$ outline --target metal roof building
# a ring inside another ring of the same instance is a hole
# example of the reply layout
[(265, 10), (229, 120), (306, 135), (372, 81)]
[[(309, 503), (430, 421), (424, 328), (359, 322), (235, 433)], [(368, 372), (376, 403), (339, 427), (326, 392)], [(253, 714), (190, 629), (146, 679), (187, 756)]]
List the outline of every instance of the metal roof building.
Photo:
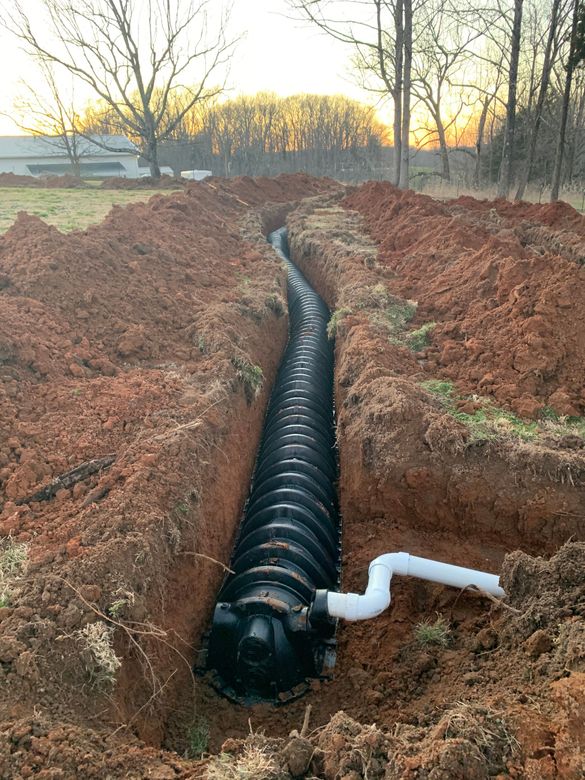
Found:
[[(10, 173), (35, 176), (73, 174), (74, 169), (62, 138), (43, 136), (0, 136), (0, 173)], [(76, 153), (79, 163), (79, 175), (84, 178), (103, 178), (112, 177), (135, 178), (139, 177), (138, 166), (138, 152), (132, 143), (124, 136), (99, 136), (99, 144), (88, 138), (76, 137)]]

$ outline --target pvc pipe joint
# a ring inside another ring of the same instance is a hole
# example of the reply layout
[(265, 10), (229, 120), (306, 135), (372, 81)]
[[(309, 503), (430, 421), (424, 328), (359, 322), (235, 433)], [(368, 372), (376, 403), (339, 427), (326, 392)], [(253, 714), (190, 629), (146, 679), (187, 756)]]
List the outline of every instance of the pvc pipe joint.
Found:
[(432, 582), (458, 588), (474, 586), (497, 597), (505, 597), (505, 592), (499, 585), (499, 576), (483, 572), (414, 556), (403, 552), (381, 555), (372, 561), (369, 567), (368, 585), (364, 594), (327, 592), (327, 609), (330, 616), (351, 621), (369, 619), (377, 616), (387, 609), (391, 601), (390, 583), (393, 574), (416, 577)]

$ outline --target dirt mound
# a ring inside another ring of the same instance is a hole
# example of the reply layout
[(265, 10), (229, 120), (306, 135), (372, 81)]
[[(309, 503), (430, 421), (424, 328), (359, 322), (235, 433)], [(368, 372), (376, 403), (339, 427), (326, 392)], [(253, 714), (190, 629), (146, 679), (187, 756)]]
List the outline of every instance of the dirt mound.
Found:
[[(574, 234), (585, 232), (585, 219), (565, 205), (544, 206), (480, 203), (464, 197), (452, 203), (439, 203), (426, 196), (400, 191), (385, 183), (369, 183), (352, 192), (343, 204), (358, 211), (379, 248), (378, 261), (389, 271), (389, 289), (400, 297), (418, 302), (412, 327), (429, 326), (430, 346), (422, 349), (420, 359), (428, 373), (454, 380), (463, 392), (487, 395), (521, 415), (535, 418), (547, 408), (560, 415), (582, 415), (585, 410), (585, 270), (572, 255), (585, 256), (583, 241), (571, 244), (570, 258), (563, 250), (562, 232), (569, 224)], [(549, 234), (544, 246), (541, 225), (552, 227), (559, 247)], [(532, 220), (531, 226), (517, 223), (520, 217)]]
[(59, 176), (46, 176), (38, 177), (18, 175), (11, 173), (0, 173), (0, 187), (19, 187), (42, 188), (52, 189), (71, 188), (87, 188), (89, 185), (79, 178), (67, 174)]
[[(553, 553), (567, 537), (583, 538), (585, 456), (578, 437), (561, 437), (556, 428), (527, 441), (510, 428), (516, 418), (476, 419), (478, 401), (444, 392), (445, 376), (429, 373), (436, 338), (423, 350), (410, 343), (423, 303), (421, 253), (410, 266), (413, 286), (422, 293), (416, 313), (399, 286), (410, 279), (383, 261), (383, 249), (363, 235), (362, 217), (339, 206), (340, 196), (310, 199), (289, 220), (295, 257), (335, 311), (329, 329), (336, 334), (336, 392), (344, 532), (343, 589), (361, 592), (371, 558), (397, 549), (501, 573), (508, 598), (502, 605), (470, 590), (461, 592), (401, 577), (392, 582), (392, 607), (372, 622), (340, 625), (334, 679), (313, 682), (309, 695), (282, 708), (234, 706), (192, 673), (246, 496), (268, 392), (286, 337), (283, 273), (260, 233), (283, 220), (292, 199), (337, 191), (336, 183), (299, 176), (264, 180), (234, 179), (188, 184), (183, 192), (114, 210), (103, 224), (68, 237), (24, 214), (0, 242), (0, 648), (0, 775), (52, 777), (254, 778), (390, 778), (398, 780), (505, 777), (578, 778), (585, 772), (585, 634), (585, 543), (568, 543), (548, 560), (509, 550), (520, 544), (534, 554)], [(449, 236), (471, 298), (472, 278), (458, 243), (485, 230), (500, 249), (505, 237), (481, 215), (448, 213), (446, 206), (410, 196), (385, 205), (404, 226), (392, 239), (414, 251), (426, 218), (440, 245)], [(463, 316), (454, 297), (440, 325)], [(385, 210), (372, 207), (372, 217), (385, 223)], [(199, 760), (208, 748), (218, 755)]]
[[(276, 198), (257, 192), (257, 210), (244, 205), (237, 194), (202, 186), (172, 196), (156, 195), (148, 203), (113, 209), (103, 224), (68, 236), (24, 213), (0, 241), (0, 683), (9, 693), (2, 699), (0, 719), (25, 723), (19, 738), (5, 725), (4, 746), (10, 746), (7, 776), (26, 776), (51, 755), (65, 777), (78, 776), (69, 768), (87, 747), (87, 776), (99, 776), (100, 729), (118, 734), (117, 745), (137, 734), (158, 746), (164, 738), (167, 717), (190, 690), (197, 644), (223, 575), (221, 560), (228, 561), (241, 508), (246, 496), (268, 392), (286, 336), (283, 270), (261, 233), (265, 225), (280, 221), (309, 182), (308, 195), (319, 189), (318, 183), (292, 177), (290, 194), (280, 185)], [(137, 764), (120, 753), (103, 763), (116, 777), (133, 771)], [(47, 718), (41, 730), (30, 720), (37, 704)], [(158, 768), (151, 776), (168, 777), (170, 769)]]
[(126, 190), (143, 189), (174, 189), (185, 188), (197, 193), (207, 188), (234, 196), (243, 201), (241, 205), (258, 205), (267, 201), (280, 202), (284, 200), (305, 198), (325, 192), (334, 192), (340, 189), (339, 183), (326, 177), (317, 179), (308, 174), (299, 173), (295, 174), (281, 174), (275, 177), (253, 177), (245, 176), (229, 178), (221, 177), (210, 177), (200, 182), (196, 182), (175, 176), (164, 175), (158, 180), (151, 177), (142, 177), (138, 179), (112, 178), (104, 180), (100, 186), (105, 189), (122, 189)]
[(492, 201), (475, 199), (469, 196), (462, 196), (451, 201), (449, 206), (454, 207), (460, 206), (465, 210), (479, 213), (494, 212), (501, 218), (507, 219), (516, 224), (526, 221), (543, 224), (558, 230), (567, 230), (585, 236), (585, 217), (567, 202), (557, 201), (553, 203), (537, 204), (526, 202), (513, 202), (499, 198)]
[[(259, 250), (243, 246), (234, 225), (248, 207), (311, 195), (321, 186), (308, 176), (291, 176), (276, 180), (263, 188), (263, 181), (226, 180), (218, 187), (203, 183), (190, 186), (184, 195), (154, 197), (149, 203), (114, 208), (102, 224), (68, 236), (35, 217), (22, 213), (0, 242), (0, 284), (11, 309), (22, 308), (24, 317), (47, 318), (47, 335), (59, 328), (62, 338), (49, 345), (35, 339), (5, 312), (0, 325), (3, 349), (11, 355), (22, 354), (21, 363), (40, 376), (63, 370), (64, 361), (71, 376), (82, 378), (113, 371), (111, 360), (134, 363), (175, 360), (188, 367), (199, 362), (220, 336), (196, 315), (198, 308), (217, 297), (215, 291), (231, 279), (241, 280), (231, 291), (222, 293), (214, 304), (217, 312), (227, 323), (245, 311), (247, 318), (262, 318), (266, 303), (254, 301), (247, 292)], [(241, 197), (247, 188), (252, 195), (245, 204)], [(323, 182), (323, 188), (331, 188), (330, 182)]]
[(0, 776), (4, 778), (21, 778), (36, 777), (42, 780), (75, 780), (82, 777), (88, 780), (104, 780), (104, 778), (138, 780), (148, 777), (157, 780), (177, 780), (193, 778), (199, 774), (193, 762), (186, 762), (164, 751), (147, 748), (138, 742), (129, 742), (122, 751), (115, 740), (108, 739), (108, 736), (82, 729), (70, 724), (55, 724), (41, 714), (33, 718), (0, 723)]
[(181, 189), (187, 181), (179, 176), (172, 176), (164, 173), (160, 178), (157, 179), (150, 176), (145, 176), (134, 179), (119, 177), (113, 177), (103, 180), (99, 187), (102, 189), (127, 190), (156, 189)]
[(189, 188), (206, 185), (221, 191), (227, 191), (236, 195), (248, 205), (254, 205), (260, 202), (265, 198), (275, 201), (281, 201), (285, 193), (297, 193), (298, 199), (328, 192), (332, 193), (340, 190), (339, 183), (327, 177), (316, 179), (308, 174), (300, 173), (296, 174), (281, 174), (275, 177), (235, 177), (230, 179), (215, 177), (200, 184), (196, 183), (189, 183)]
[[(520, 551), (510, 554), (505, 560), (501, 576), (502, 585), (510, 595), (510, 604), (517, 610), (519, 617), (510, 620), (511, 627), (520, 638), (526, 638), (538, 630), (540, 635), (545, 631), (552, 631), (554, 635), (565, 620), (575, 625), (585, 642), (582, 620), (585, 616), (585, 542), (565, 544), (550, 560), (531, 557)], [(581, 661), (585, 662), (585, 644), (583, 644)], [(585, 671), (585, 663), (578, 670)]]

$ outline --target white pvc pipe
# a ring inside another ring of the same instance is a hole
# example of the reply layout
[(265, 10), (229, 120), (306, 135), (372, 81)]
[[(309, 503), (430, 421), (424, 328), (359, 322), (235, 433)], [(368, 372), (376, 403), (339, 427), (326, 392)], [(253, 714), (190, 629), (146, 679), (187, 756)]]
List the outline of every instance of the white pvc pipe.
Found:
[(506, 594), (499, 585), (499, 576), (483, 572), (414, 556), (402, 552), (382, 555), (372, 561), (369, 567), (369, 579), (365, 594), (327, 592), (327, 608), (330, 616), (351, 621), (373, 618), (382, 613), (389, 605), (391, 600), (390, 583), (393, 574), (417, 577), (425, 580), (458, 588), (475, 586), (497, 597), (502, 597)]

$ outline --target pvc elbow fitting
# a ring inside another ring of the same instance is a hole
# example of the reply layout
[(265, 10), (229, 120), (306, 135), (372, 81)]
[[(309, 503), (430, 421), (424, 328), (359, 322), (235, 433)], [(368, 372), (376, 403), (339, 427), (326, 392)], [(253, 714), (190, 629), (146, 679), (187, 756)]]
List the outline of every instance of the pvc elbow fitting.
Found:
[(499, 585), (499, 577), (496, 575), (414, 556), (402, 552), (381, 555), (370, 563), (368, 585), (363, 595), (352, 593), (345, 594), (327, 591), (327, 608), (330, 616), (351, 621), (373, 618), (382, 613), (389, 605), (391, 600), (390, 585), (393, 573), (406, 576), (411, 576), (457, 588), (475, 586), (493, 595), (501, 598), (507, 594)]
[(352, 593), (345, 594), (328, 591), (327, 604), (330, 616), (351, 621), (369, 619), (377, 616), (387, 609), (391, 601), (390, 586), (392, 571), (388, 561), (383, 560), (386, 556), (382, 556), (371, 562), (369, 569), (369, 579), (367, 589), (363, 595)]
[(376, 617), (384, 611), (389, 606), (391, 598), (389, 589), (385, 592), (379, 591), (367, 593), (362, 595), (355, 593), (339, 593), (328, 590), (327, 597), (327, 607), (329, 615), (334, 618), (338, 618), (350, 621), (355, 621), (369, 619)]

